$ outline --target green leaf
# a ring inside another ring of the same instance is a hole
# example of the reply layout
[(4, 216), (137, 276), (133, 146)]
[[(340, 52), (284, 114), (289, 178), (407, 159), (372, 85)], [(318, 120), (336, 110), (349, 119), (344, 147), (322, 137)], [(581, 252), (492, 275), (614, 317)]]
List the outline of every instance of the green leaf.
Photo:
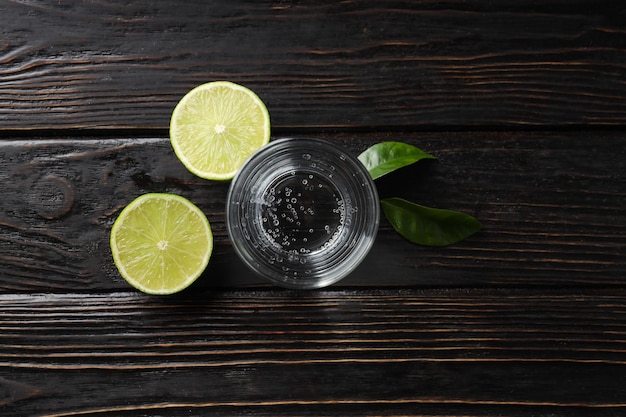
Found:
[(372, 178), (376, 179), (386, 174), (408, 165), (412, 164), (422, 159), (436, 159), (435, 157), (426, 153), (414, 146), (400, 142), (393, 142), (383, 142), (373, 145), (358, 156), (358, 158), (365, 166), (368, 170)]
[(430, 208), (413, 203), (400, 198), (381, 199), (384, 214), (398, 233), (413, 243), (429, 246), (446, 246), (460, 241), (479, 231), (482, 227), (481, 223), (473, 217), (466, 214), (449, 210)]

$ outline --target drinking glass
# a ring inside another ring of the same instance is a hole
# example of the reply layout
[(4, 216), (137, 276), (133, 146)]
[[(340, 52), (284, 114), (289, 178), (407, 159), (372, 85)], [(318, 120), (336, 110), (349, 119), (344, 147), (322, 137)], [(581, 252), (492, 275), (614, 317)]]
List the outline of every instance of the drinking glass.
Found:
[(286, 138), (273, 141), (256, 152), (245, 162), (231, 183), (228, 194), (226, 211), (228, 232), (236, 253), (250, 269), (274, 283), (288, 288), (309, 289), (324, 287), (337, 282), (353, 271), (366, 256), (373, 244), (379, 225), (380, 207), (376, 188), (367, 170), (358, 159), (334, 143), (316, 138)]

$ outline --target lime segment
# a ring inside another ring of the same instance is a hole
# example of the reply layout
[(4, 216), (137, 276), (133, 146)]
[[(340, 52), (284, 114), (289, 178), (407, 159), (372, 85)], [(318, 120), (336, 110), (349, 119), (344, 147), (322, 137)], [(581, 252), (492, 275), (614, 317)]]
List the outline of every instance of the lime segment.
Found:
[(202, 178), (214, 180), (231, 180), (245, 160), (256, 150), (270, 141), (270, 120), (267, 108), (257, 95), (246, 87), (228, 81), (215, 81), (198, 86), (186, 94), (174, 109), (170, 123), (170, 140), (176, 155), (189, 171)]
[(203, 212), (196, 206), (185, 198), (171, 194), (152, 193), (140, 196), (123, 209), (112, 227), (110, 239), (111, 250), (115, 264), (123, 278), (132, 286), (146, 293), (153, 294), (170, 294), (183, 290), (196, 280), (207, 267), (213, 248), (213, 237), (209, 222)]

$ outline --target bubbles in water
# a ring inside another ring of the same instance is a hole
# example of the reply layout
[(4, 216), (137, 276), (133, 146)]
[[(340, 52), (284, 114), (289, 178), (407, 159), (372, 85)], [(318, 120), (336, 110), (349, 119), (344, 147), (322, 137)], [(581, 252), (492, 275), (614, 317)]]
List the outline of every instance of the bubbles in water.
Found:
[[(323, 250), (335, 245), (341, 234), (346, 218), (346, 212), (344, 200), (338, 190), (323, 175), (306, 172), (293, 174), (289, 172), (278, 179), (268, 187), (263, 197), (260, 201), (260, 218), (264, 219), (259, 226), (271, 246), (286, 252), (295, 250), (299, 254), (306, 256), (315, 251)], [(288, 262), (296, 262), (292, 259)]]

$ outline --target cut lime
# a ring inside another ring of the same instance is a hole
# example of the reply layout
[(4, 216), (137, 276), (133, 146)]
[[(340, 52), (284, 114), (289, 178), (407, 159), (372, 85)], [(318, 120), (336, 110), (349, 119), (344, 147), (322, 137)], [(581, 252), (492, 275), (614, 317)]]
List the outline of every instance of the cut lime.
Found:
[(209, 222), (203, 212), (196, 206), (185, 198), (176, 195), (154, 193), (140, 196), (123, 209), (112, 227), (110, 239), (110, 245), (114, 261), (122, 277), (132, 286), (146, 293), (153, 294), (171, 294), (186, 288), (200, 276), (207, 266), (213, 247), (213, 237)]
[(245, 160), (256, 150), (270, 141), (270, 120), (267, 108), (257, 95), (247, 88), (227, 81), (217, 81), (200, 85), (186, 94), (174, 109), (170, 124), (170, 139), (176, 155), (189, 171), (202, 178), (214, 180), (231, 180)]

